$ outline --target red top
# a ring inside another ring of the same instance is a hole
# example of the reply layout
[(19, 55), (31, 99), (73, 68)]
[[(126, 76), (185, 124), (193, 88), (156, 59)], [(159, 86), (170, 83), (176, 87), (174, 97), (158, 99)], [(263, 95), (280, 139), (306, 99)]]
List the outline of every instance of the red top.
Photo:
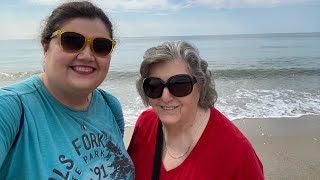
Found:
[[(204, 131), (196, 145), (185, 160), (177, 167), (171, 170), (166, 171), (163, 164), (161, 165), (160, 172), (160, 180), (172, 180), (181, 179), (185, 180), (189, 179), (204, 180), (230, 180), (257, 180), (264, 179), (263, 172), (263, 166), (250, 143), (247, 139), (234, 124), (216, 109), (212, 107), (209, 121)], [(159, 119), (152, 109), (148, 109), (141, 114), (136, 123), (135, 129), (128, 149), (129, 154), (134, 162), (137, 180), (150, 180), (152, 175), (153, 163), (155, 148), (157, 130)]]

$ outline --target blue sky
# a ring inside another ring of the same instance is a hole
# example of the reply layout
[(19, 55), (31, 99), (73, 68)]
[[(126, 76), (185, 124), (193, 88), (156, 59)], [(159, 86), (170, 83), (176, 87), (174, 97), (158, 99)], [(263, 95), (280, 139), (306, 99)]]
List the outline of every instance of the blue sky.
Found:
[[(195, 35), (247, 34), (266, 33), (316, 32), (320, 32), (320, 0), (91, 0), (96, 4), (102, 8), (108, 14), (115, 26), (115, 33), (116, 37), (166, 36)], [(41, 28), (41, 24), (53, 9), (59, 4), (65, 1), (55, 0), (1, 0), (0, 13), (0, 39), (22, 39), (38, 38)]]

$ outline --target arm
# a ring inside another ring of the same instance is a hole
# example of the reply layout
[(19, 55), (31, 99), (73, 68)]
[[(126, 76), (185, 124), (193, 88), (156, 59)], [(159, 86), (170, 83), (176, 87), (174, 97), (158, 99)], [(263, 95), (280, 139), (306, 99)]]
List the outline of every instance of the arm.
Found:
[[(148, 117), (148, 109), (140, 114), (135, 124), (134, 129), (133, 135), (132, 135), (130, 143), (127, 150), (130, 156), (132, 155), (133, 156), (135, 155), (135, 151), (140, 147), (137, 147), (137, 144), (142, 141), (146, 143), (147, 143), (147, 139), (149, 139), (149, 137), (146, 137), (144, 132), (145, 132), (143, 127), (146, 126), (148, 130), (152, 131), (152, 130), (148, 128), (151, 126), (146, 125), (146, 121), (147, 122), (151, 123), (153, 120), (154, 119), (150, 118), (150, 114)], [(146, 133), (151, 136), (152, 136), (151, 133)]]
[[(137, 154), (136, 150), (137, 150), (136, 138), (139, 137), (140, 125), (141, 119), (140, 121), (141, 117), (141, 114), (138, 118), (134, 127), (134, 130), (132, 135), (131, 140), (127, 149), (127, 151), (131, 158), (134, 164), (135, 164), (137, 160), (136, 156)], [(137, 168), (136, 166), (135, 168)]]
[(134, 129), (129, 145), (127, 150), (130, 156), (134, 154), (135, 144), (136, 137), (139, 131), (139, 126), (136, 124), (134, 128)]
[(18, 132), (20, 125), (20, 121), (22, 113), (22, 108), (21, 103), (19, 97), (11, 92), (0, 90), (0, 167), (1, 167), (14, 142), (16, 136)]

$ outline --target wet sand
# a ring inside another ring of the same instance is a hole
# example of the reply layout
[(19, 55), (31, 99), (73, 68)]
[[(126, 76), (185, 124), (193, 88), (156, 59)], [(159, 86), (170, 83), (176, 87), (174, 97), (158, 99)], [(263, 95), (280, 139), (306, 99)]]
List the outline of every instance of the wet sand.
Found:
[[(311, 180), (320, 179), (320, 116), (316, 115), (309, 115), (296, 118), (278, 118), (256, 119), (242, 119), (233, 121), (235, 124), (251, 142), (264, 166), (265, 179), (270, 180)], [(133, 132), (133, 127), (126, 127), (125, 136), (124, 138), (126, 147), (128, 146)]]

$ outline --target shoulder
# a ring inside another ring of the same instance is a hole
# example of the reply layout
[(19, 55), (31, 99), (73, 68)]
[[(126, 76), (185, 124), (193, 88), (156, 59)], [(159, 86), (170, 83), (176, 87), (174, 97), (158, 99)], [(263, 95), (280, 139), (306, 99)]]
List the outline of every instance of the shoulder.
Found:
[(100, 96), (102, 96), (103, 100), (107, 105), (107, 107), (109, 107), (111, 111), (114, 116), (118, 126), (120, 130), (122, 135), (124, 134), (124, 130), (125, 124), (122, 109), (121, 105), (118, 99), (110, 93), (103, 90), (99, 88), (97, 88), (95, 93), (99, 95)]
[(22, 106), (21, 105), (21, 103), (20, 96), (25, 93), (24, 86), (24, 81), (21, 82), (12, 84), (11, 84), (0, 89), (0, 104), (1, 112), (3, 112), (6, 108), (7, 110), (12, 109), (16, 109), (14, 108), (21, 109), (16, 107)]
[(11, 109), (15, 109), (19, 110), (20, 109), (21, 111), (21, 103), (18, 94), (12, 91), (7, 90), (3, 89), (0, 89), (0, 111), (3, 113)]
[(151, 134), (153, 134), (149, 132), (157, 131), (156, 130), (158, 126), (159, 119), (155, 112), (154, 112), (152, 108), (151, 108), (142, 112), (138, 118), (135, 125), (135, 129), (136, 133), (142, 134), (146, 133), (150, 135)]
[(133, 134), (131, 140), (128, 150), (131, 154), (136, 151), (136, 150), (147, 146), (155, 143), (156, 135), (156, 134), (158, 127), (159, 119), (153, 110), (154, 109), (148, 109), (143, 112), (140, 115), (135, 125)]
[(148, 109), (142, 112), (139, 117), (136, 123), (136, 126), (150, 126), (154, 124), (158, 124), (158, 120), (157, 122), (158, 117), (155, 112), (154, 112), (152, 108), (151, 108), (149, 109)]
[(38, 75), (34, 75), (20, 82), (14, 83), (6, 86), (1, 89), (3, 89), (9, 91), (11, 91), (20, 96), (26, 94), (34, 92), (38, 88), (43, 85)]
[(108, 104), (115, 105), (119, 105), (120, 107), (120, 102), (117, 97), (116, 97), (110, 93), (106, 91), (99, 88), (96, 89), (96, 90), (98, 94), (100, 94)]
[[(120, 118), (122, 122), (123, 120), (123, 114), (121, 105), (119, 100), (114, 96), (110, 93), (98, 88), (97, 88), (94, 93), (101, 99), (101, 96), (103, 100), (111, 110), (114, 115), (116, 118), (116, 119)], [(124, 127), (124, 124), (123, 125)]]
[(223, 157), (223, 162), (232, 162), (235, 168), (243, 173), (242, 176), (253, 175), (255, 176), (255, 178), (243, 178), (246, 179), (257, 179), (256, 177), (263, 177), (263, 168), (262, 164), (257, 155), (252, 145), (249, 141), (237, 127), (237, 126), (220, 112), (216, 109), (212, 108), (211, 110), (210, 125), (211, 129), (210, 130), (210, 137), (209, 137), (212, 142), (212, 148), (216, 149), (216, 146), (220, 148), (216, 151), (219, 151), (219, 157)]
[(245, 149), (251, 148), (251, 144), (235, 124), (215, 108), (212, 108), (211, 111), (210, 123), (215, 128), (215, 132), (218, 137), (219, 135), (219, 138), (224, 140), (226, 145), (231, 146), (237, 147), (237, 149), (238, 149), (242, 147)]
[(13, 94), (18, 97), (23, 101), (25, 95), (31, 94), (38, 91), (37, 90), (41, 87), (44, 86), (38, 75), (34, 75), (22, 81), (5, 86), (1, 88), (5, 95), (6, 94)]
[(22, 81), (17, 83), (11, 84), (1, 88), (0, 91), (0, 124), (8, 126), (6, 127), (8, 128), (13, 127), (13, 129), (16, 129), (16, 127), (19, 127), (21, 115), (24, 108), (24, 107), (28, 106), (28, 103), (31, 102), (37, 103), (34, 99), (30, 100), (29, 95), (35, 93), (33, 92), (37, 92), (38, 87), (43, 85), (41, 81), (38, 76), (39, 75), (34, 75)]
[(233, 136), (241, 139), (246, 137), (242, 134), (242, 133), (233, 123), (233, 122), (224, 115), (221, 112), (214, 108), (212, 108), (211, 111), (211, 118), (213, 119), (213, 123), (215, 124), (217, 128), (221, 128), (223, 131), (224, 132), (232, 137)]

